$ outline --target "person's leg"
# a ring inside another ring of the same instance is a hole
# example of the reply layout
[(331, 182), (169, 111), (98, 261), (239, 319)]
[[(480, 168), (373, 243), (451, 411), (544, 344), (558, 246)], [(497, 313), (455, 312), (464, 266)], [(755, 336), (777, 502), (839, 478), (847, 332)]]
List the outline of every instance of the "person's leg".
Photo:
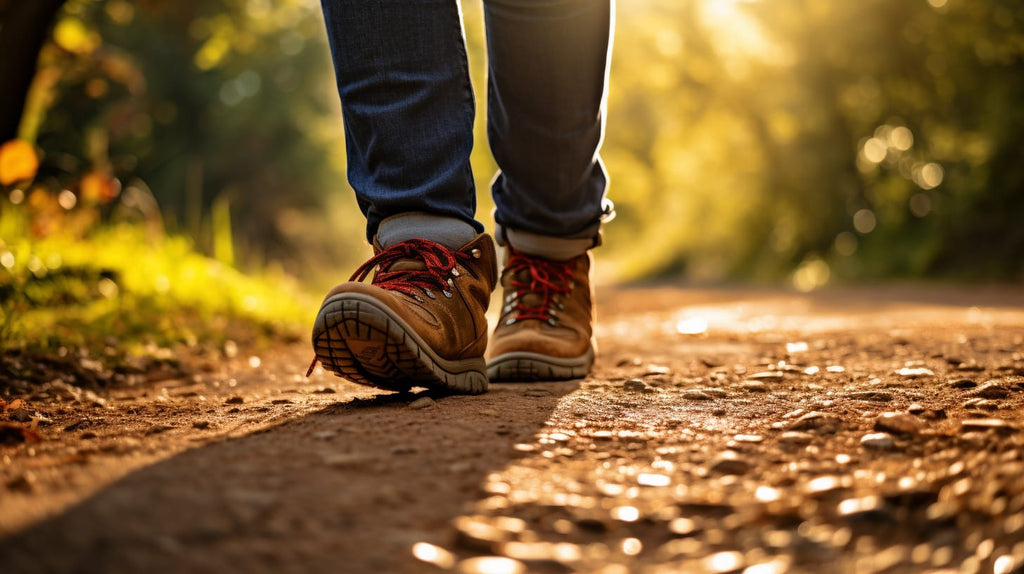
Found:
[[(350, 279), (328, 292), (313, 326), (313, 344), (317, 359), (327, 370), (355, 382), (394, 389), (428, 385), (463, 392), (481, 392), (487, 388), (484, 354), (487, 338), (486, 310), (496, 279), (494, 244), (474, 219), (475, 197), (469, 158), (472, 145), (473, 105), (458, 0), (322, 0), (343, 109), (350, 181), (367, 220), (367, 237), (374, 243), (375, 253)], [(360, 282), (372, 273), (371, 285)]]
[[(367, 238), (372, 241), (378, 232), (381, 222), (392, 216), (415, 213), (428, 215), (426, 225), (418, 226), (430, 233), (435, 226), (430, 218), (450, 218), (446, 225), (472, 237), (484, 229), (474, 218), (476, 205), (474, 183), (469, 160), (473, 142), (474, 100), (470, 83), (460, 9), (457, 0), (321, 0), (342, 106), (348, 163), (348, 177), (367, 220)], [(392, 226), (394, 230), (406, 231), (410, 220)]]
[[(605, 208), (603, 201), (607, 178), (597, 153), (604, 133), (606, 88), (613, 15), (613, 0), (485, 0), (489, 64), (488, 99), (488, 134), (492, 151), (501, 170), (492, 186), (497, 221), (506, 238), (517, 234), (568, 239), (595, 240)], [(574, 242), (578, 255), (593, 244)]]
[(593, 318), (589, 249), (597, 245), (601, 221), (611, 209), (604, 197), (607, 177), (597, 153), (603, 137), (607, 78), (614, 7), (613, 0), (485, 0), (489, 61), (488, 132), (492, 150), (501, 170), (492, 187), (500, 242), (508, 244), (508, 257), (501, 280), (504, 290), (503, 311), (489, 350), (488, 376), (493, 380), (541, 380), (583, 377), (594, 363)]

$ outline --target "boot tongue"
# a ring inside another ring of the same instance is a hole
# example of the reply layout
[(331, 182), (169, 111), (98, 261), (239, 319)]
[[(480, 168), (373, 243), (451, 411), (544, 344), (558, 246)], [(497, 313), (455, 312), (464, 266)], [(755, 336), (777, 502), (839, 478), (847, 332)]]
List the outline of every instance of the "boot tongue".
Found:
[(395, 262), (383, 271), (393, 272), (404, 271), (420, 271), (426, 269), (426, 265), (423, 260), (413, 259), (403, 259)]
[(538, 307), (542, 305), (545, 301), (543, 297), (533, 292), (529, 292), (525, 294), (520, 298), (521, 305), (522, 304), (529, 307)]

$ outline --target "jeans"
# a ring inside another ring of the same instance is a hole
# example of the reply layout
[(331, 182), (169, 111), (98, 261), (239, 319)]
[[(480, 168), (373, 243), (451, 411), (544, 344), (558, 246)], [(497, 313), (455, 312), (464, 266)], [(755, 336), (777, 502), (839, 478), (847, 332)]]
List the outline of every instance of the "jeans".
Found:
[[(420, 212), (462, 220), (482, 232), (483, 226), (475, 220), (475, 186), (470, 164), (475, 109), (458, 0), (321, 0), (342, 104), (348, 162), (348, 177), (367, 222), (367, 238), (372, 239), (381, 220), (400, 213)], [(483, 0), (488, 52), (488, 140), (500, 170), (492, 185), (496, 220), (501, 227), (546, 236), (575, 239), (595, 238), (605, 209), (606, 173), (598, 155), (604, 129), (606, 90), (614, 0)]]

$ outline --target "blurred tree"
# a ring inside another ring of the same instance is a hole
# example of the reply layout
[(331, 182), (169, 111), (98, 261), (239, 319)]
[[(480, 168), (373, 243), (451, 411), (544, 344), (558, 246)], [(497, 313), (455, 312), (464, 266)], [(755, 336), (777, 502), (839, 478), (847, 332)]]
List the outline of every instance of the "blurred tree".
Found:
[(0, 134), (0, 143), (16, 137), (30, 85), (35, 74), (39, 53), (47, 39), (54, 20), (65, 0), (36, 0), (29, 2), (14, 0), (0, 0), (0, 54), (4, 54), (0, 61)]
[[(45, 153), (41, 177), (73, 189), (76, 175), (95, 170), (125, 181), (124, 204), (152, 215), (156, 205), (169, 224), (196, 237), (207, 251), (225, 243), (214, 237), (232, 233), (248, 261), (291, 260), (298, 250), (292, 241), (296, 213), (318, 211), (328, 193), (344, 188), (340, 122), (318, 6), (295, 0), (235, 0), (166, 2), (113, 0), (70, 0), (59, 15), (50, 44), (44, 48), (23, 128)], [(358, 244), (359, 233), (348, 245)]]
[[(1020, 278), (1024, 275), (1024, 214), (1024, 163), (1019, 161), (1024, 122), (1019, 104), (1023, 89), (1024, 5), (1006, 0), (825, 3), (808, 0), (638, 0), (620, 8), (606, 151), (622, 221), (608, 228), (609, 244), (628, 275), (685, 273), (698, 278), (780, 278), (791, 272), (801, 288), (814, 288), (833, 277), (936, 276)], [(654, 247), (641, 259), (627, 257), (636, 239)]]

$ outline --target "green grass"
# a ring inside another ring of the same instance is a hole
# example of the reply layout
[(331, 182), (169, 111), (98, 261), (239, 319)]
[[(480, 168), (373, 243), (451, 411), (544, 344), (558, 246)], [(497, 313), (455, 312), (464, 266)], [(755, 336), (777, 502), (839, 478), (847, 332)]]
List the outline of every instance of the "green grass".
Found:
[(71, 348), (99, 351), (115, 347), (127, 352), (144, 347), (206, 344), (217, 345), (229, 338), (256, 344), (298, 338), (304, 334), (315, 311), (316, 300), (302, 291), (297, 283), (280, 271), (266, 270), (246, 274), (224, 262), (200, 254), (188, 238), (156, 232), (141, 222), (96, 225), (84, 234), (56, 231), (42, 238), (32, 231), (33, 221), (25, 210), (6, 204), (0, 222), (0, 351), (45, 352)]

